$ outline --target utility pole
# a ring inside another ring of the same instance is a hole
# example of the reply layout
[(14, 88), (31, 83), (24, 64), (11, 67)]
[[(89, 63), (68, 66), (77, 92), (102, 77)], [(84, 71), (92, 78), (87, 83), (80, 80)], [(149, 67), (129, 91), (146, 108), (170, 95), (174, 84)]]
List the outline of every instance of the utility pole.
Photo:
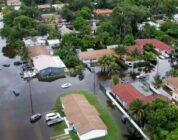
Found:
[(94, 84), (93, 82), (94, 86), (93, 84), (93, 90), (94, 94), (96, 94), (95, 91), (95, 64), (94, 67), (94, 72), (93, 70), (94, 76)]
[(157, 57), (157, 75), (159, 75), (159, 57)]
[(29, 86), (29, 90), (30, 100), (31, 112), (33, 116), (34, 113), (33, 106), (32, 97), (31, 88), (31, 84), (30, 83), (31, 79), (30, 78), (28, 79), (27, 80)]

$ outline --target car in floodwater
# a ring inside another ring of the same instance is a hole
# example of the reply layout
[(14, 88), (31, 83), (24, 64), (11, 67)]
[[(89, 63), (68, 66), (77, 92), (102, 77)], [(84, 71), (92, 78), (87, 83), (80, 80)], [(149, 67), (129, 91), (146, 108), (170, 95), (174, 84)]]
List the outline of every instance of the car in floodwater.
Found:
[(30, 122), (33, 123), (39, 120), (40, 118), (41, 120), (42, 115), (39, 113), (37, 113), (33, 115), (30, 117)]

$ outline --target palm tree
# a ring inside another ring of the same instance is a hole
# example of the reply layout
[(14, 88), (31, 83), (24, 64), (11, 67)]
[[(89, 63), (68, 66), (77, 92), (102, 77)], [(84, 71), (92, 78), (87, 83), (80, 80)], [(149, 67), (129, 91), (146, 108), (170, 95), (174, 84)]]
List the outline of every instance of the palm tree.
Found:
[(109, 76), (115, 75), (120, 73), (119, 72), (120, 67), (117, 63), (113, 62), (115, 63), (111, 63), (109, 66), (109, 74), (108, 72)]
[(101, 71), (106, 72), (106, 70), (109, 66), (110, 64), (114, 62), (114, 58), (113, 57), (108, 55), (109, 56), (106, 55), (104, 55), (98, 59), (98, 63), (101, 67)]
[(143, 127), (144, 125), (144, 120), (145, 114), (144, 109), (144, 105), (141, 100), (137, 99), (135, 101), (134, 99), (130, 105), (129, 104), (129, 109), (130, 113), (131, 113), (138, 123), (139, 125)]
[(155, 88), (160, 88), (162, 86), (162, 82), (163, 82), (160, 75), (158, 74), (154, 77), (154, 81), (151, 83), (153, 84)]

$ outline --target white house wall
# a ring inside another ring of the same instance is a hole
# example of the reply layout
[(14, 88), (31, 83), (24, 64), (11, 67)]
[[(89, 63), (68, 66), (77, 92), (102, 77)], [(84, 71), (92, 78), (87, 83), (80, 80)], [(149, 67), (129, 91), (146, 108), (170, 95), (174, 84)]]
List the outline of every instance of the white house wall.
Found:
[(89, 132), (82, 135), (79, 135), (78, 133), (78, 135), (80, 139), (81, 140), (88, 140), (100, 137), (106, 136), (107, 134), (107, 130), (103, 129), (98, 130), (100, 129), (96, 130), (93, 130)]

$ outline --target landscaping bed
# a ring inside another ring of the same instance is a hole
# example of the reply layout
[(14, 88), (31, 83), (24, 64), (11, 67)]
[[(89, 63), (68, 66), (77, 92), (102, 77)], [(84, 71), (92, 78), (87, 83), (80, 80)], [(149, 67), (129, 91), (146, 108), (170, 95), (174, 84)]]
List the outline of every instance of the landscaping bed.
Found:
[[(80, 94), (84, 95), (89, 102), (90, 104), (94, 105), (98, 112), (99, 112), (100, 116), (100, 117), (103, 121), (107, 127), (108, 135), (107, 135), (104, 137), (99, 138), (96, 140), (118, 140), (119, 138), (119, 130), (116, 123), (110, 114), (105, 107), (102, 106), (98, 101), (95, 95), (87, 91), (82, 90), (78, 90), (76, 91), (64, 92), (63, 94), (59, 96), (55, 104), (54, 109), (60, 113), (62, 117), (64, 115), (61, 109), (62, 109), (60, 98), (60, 97), (71, 94)], [(64, 133), (63, 129), (67, 128), (65, 127), (67, 126), (63, 126), (59, 127), (58, 125), (56, 125), (53, 130), (56, 136), (58, 134)], [(70, 134), (72, 140), (79, 140), (79, 139), (76, 133), (71, 131)]]

